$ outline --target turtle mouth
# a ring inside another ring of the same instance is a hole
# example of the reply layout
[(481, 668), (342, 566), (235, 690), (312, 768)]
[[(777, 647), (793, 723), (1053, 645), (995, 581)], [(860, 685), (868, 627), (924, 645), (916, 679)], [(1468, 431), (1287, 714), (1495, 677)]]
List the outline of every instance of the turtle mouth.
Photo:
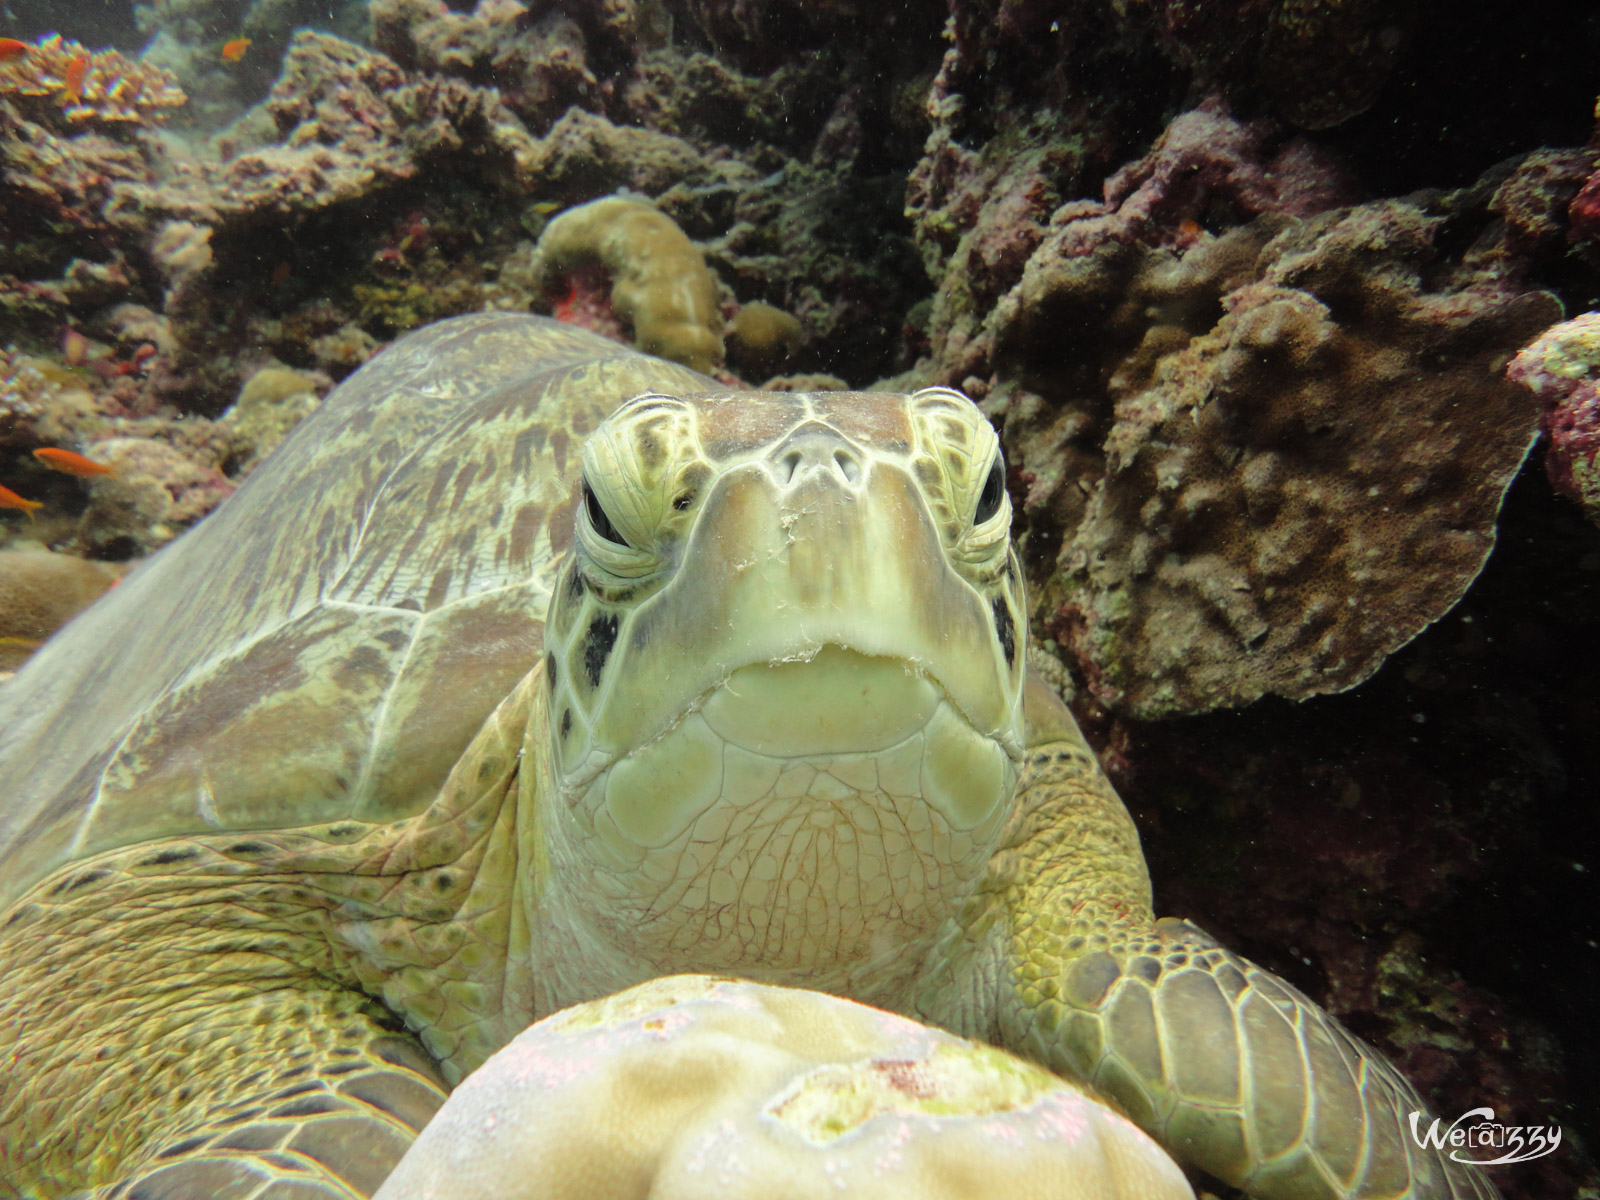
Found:
[(676, 842), (707, 813), (719, 806), (749, 812), (769, 802), (791, 803), (808, 796), (818, 804), (874, 807), (919, 802), (929, 805), (945, 827), (968, 832), (991, 826), (1015, 782), (1017, 752), (999, 737), (974, 728), (937, 680), (910, 661), (827, 644), (800, 655), (737, 667), (685, 708), (679, 719), (652, 740), (601, 765), (569, 791), (570, 801), (588, 809), (602, 840), (658, 849)]
[(871, 752), (896, 745), (926, 725), (946, 696), (943, 690), (908, 660), (867, 655), (830, 643), (800, 657), (739, 667), (703, 698), (698, 710), (714, 732), (726, 742), (755, 753), (780, 759)]

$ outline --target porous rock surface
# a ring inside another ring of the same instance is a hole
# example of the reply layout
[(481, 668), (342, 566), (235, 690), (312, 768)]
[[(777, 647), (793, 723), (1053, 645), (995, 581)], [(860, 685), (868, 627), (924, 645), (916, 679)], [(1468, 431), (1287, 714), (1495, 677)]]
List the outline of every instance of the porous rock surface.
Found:
[(975, 1195), (1069, 1196), (1083, 1200), (1175, 1200), (1194, 1196), (1177, 1165), (1127, 1119), (1033, 1064), (882, 1011), (814, 992), (701, 976), (673, 976), (562, 1011), (530, 1027), (459, 1085), (374, 1200), (413, 1200), (448, 1195), (457, 1200), (611, 1199), (752, 1200), (777, 1196), (847, 1195), (870, 1200), (944, 1200)]

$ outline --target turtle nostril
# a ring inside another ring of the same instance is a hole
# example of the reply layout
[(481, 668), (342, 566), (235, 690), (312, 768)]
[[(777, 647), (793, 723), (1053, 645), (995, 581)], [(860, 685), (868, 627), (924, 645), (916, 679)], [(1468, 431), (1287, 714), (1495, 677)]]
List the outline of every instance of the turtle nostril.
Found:
[(859, 486), (865, 474), (865, 464), (861, 453), (834, 429), (816, 422), (809, 422), (798, 429), (772, 452), (770, 459), (772, 473), (780, 486), (788, 487), (813, 474), (823, 477), (831, 476), (835, 482), (851, 487)]

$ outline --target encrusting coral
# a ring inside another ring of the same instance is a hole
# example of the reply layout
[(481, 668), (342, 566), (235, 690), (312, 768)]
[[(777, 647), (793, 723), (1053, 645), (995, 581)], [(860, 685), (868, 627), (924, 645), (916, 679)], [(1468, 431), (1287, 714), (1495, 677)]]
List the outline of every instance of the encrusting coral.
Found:
[[(1334, 211), (1306, 221), (1269, 216), (1174, 253), (1081, 235), (1073, 219), (1059, 225), (992, 316), (1003, 375), (1057, 400), (1015, 429), (1033, 520), (1064, 537), (1037, 611), (1047, 629), (1074, 652), (1100, 702), (1145, 718), (1246, 703), (1268, 693), (1297, 698), (1351, 688), (1458, 600), (1489, 556), (1501, 497), (1534, 441), (1538, 414), (1530, 396), (1503, 380), (1500, 366), (1515, 348), (1560, 315), (1560, 302), (1481, 265), (1445, 263), (1437, 244), (1445, 213), (1396, 200)], [(1102, 398), (1079, 372), (1093, 360), (1104, 373)]]
[(646, 202), (609, 196), (567, 211), (552, 219), (539, 238), (532, 270), (550, 296), (562, 295), (570, 277), (586, 268), (601, 267), (610, 278), (612, 306), (632, 330), (634, 344), (643, 350), (705, 372), (722, 361), (724, 350), (717, 284), (701, 253), (672, 219)]
[(703, 976), (674, 976), (565, 1010), (530, 1027), (456, 1088), (374, 1200), (417, 1200), (447, 1192), (460, 1200), (606, 1199), (648, 1195), (690, 1200), (755, 1200), (776, 1195), (845, 1195), (871, 1200), (944, 1200), (982, 1194), (1071, 1196), (1084, 1200), (1177, 1200), (1194, 1195), (1177, 1166), (1130, 1121), (1034, 1064), (864, 1005), (813, 992)]

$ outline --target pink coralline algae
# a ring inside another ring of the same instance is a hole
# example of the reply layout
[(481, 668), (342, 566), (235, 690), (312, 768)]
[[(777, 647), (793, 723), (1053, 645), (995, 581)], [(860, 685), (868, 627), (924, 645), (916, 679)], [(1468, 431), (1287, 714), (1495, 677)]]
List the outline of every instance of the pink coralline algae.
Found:
[(1550, 442), (1544, 465), (1552, 485), (1560, 493), (1582, 506), (1590, 520), (1600, 525), (1600, 313), (1589, 312), (1547, 330), (1517, 355), (1508, 371), (1509, 377), (1531, 389), (1544, 403), (1543, 428)]

